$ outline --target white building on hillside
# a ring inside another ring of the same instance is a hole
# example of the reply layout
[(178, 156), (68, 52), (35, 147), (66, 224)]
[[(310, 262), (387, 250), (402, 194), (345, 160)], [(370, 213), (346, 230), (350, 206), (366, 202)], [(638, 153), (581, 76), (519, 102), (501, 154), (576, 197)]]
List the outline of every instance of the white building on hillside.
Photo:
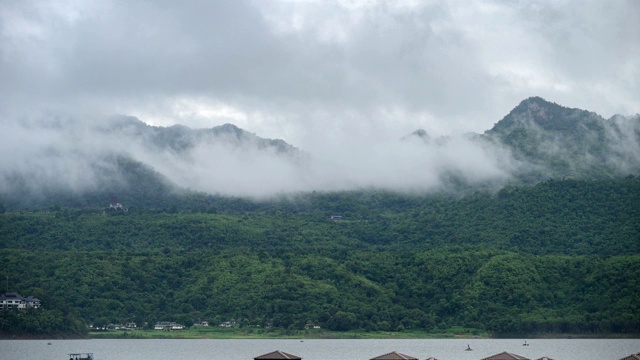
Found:
[(39, 308), (41, 305), (41, 300), (32, 296), (24, 297), (17, 293), (6, 293), (1, 295), (0, 296), (0, 309), (8, 309), (15, 308), (19, 309), (34, 308)]

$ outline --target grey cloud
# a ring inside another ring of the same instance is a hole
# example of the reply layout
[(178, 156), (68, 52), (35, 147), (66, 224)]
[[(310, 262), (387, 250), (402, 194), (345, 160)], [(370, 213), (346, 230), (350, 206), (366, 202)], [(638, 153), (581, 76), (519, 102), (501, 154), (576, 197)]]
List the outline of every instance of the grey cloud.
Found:
[[(224, 153), (224, 149), (202, 149), (262, 168), (262, 173), (288, 172), (292, 181), (279, 180), (285, 187), (342, 186), (337, 184), (361, 184), (365, 175), (377, 180), (363, 183), (390, 184), (395, 181), (412, 182), (400, 173), (418, 168), (415, 150), (381, 147), (385, 139), (398, 138), (420, 127), (436, 135), (486, 130), (524, 98), (535, 95), (569, 106), (593, 110), (609, 118), (615, 112), (636, 113), (640, 107), (640, 27), (636, 17), (640, 8), (637, 2), (562, 1), (558, 2), (423, 2), (257, 1), (164, 1), (142, 2), (107, 0), (90, 2), (26, 1), (0, 3), (0, 125), (5, 133), (15, 130), (10, 124), (32, 118), (51, 120), (65, 115), (89, 123), (103, 121), (103, 115), (122, 113), (141, 116), (146, 122), (162, 121), (163, 126), (180, 121), (197, 128), (242, 120), (239, 126), (263, 136), (282, 138), (317, 155), (323, 173), (336, 174), (323, 184), (313, 181), (322, 177), (296, 173), (282, 164), (259, 157), (266, 164), (257, 164), (248, 155)], [(457, 151), (468, 150), (480, 158), (466, 166), (475, 178), (498, 176), (506, 164), (496, 164), (485, 150), (474, 149), (464, 142), (437, 156), (458, 164)], [(440, 161), (436, 156), (413, 178), (436, 185)], [(212, 165), (195, 151), (191, 164), (205, 177), (216, 179), (206, 167)], [(141, 150), (134, 152), (161, 167), (173, 160), (170, 153), (162, 160)], [(234, 113), (198, 110), (196, 105), (231, 108)], [(358, 146), (377, 145), (378, 157), (359, 152)], [(42, 132), (42, 144), (56, 138), (56, 134)], [(472, 169), (475, 164), (487, 164), (487, 172)], [(37, 150), (40, 142), (24, 143)], [(178, 177), (173, 180), (203, 185)], [(167, 169), (167, 174), (180, 173), (179, 169)], [(390, 171), (377, 172), (385, 164)]]
[[(378, 1), (359, 7), (347, 7), (338, 2), (223, 1), (219, 2), (144, 2), (102, 1), (91, 6), (53, 1), (44, 3), (24, 1), (0, 7), (4, 21), (0, 49), (3, 53), (1, 75), (6, 80), (0, 88), (7, 105), (75, 108), (114, 107), (136, 108), (136, 104), (170, 102), (174, 97), (203, 96), (249, 111), (277, 108), (305, 113), (318, 108), (331, 109), (337, 116), (352, 111), (375, 114), (398, 106), (410, 114), (428, 113), (441, 122), (480, 131), (526, 96), (539, 95), (575, 106), (588, 107), (605, 114), (615, 107), (626, 109), (638, 104), (631, 93), (638, 88), (638, 26), (632, 15), (639, 7), (631, 1), (605, 5), (597, 2), (522, 3), (496, 2), (462, 4), (455, 2), (419, 3), (413, 6)], [(517, 71), (507, 78), (492, 73), (503, 64), (520, 63), (528, 75), (520, 81)], [(572, 93), (560, 91), (549, 81), (572, 86)], [(537, 74), (548, 79), (530, 84)], [(615, 99), (606, 99), (613, 87)], [(281, 121), (295, 121), (283, 115)]]

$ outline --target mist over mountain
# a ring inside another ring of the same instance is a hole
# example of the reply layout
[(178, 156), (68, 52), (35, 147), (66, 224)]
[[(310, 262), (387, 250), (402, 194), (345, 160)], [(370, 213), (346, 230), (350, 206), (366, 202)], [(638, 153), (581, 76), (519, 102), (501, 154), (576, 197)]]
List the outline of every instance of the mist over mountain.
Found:
[(422, 128), (399, 139), (373, 140), (349, 133), (341, 143), (328, 141), (325, 149), (311, 153), (305, 149), (305, 144), (292, 145), (280, 139), (266, 139), (230, 124), (204, 129), (194, 129), (179, 125), (168, 127), (151, 126), (134, 117), (116, 116), (99, 121), (49, 116), (28, 120), (3, 120), (0, 138), (5, 156), (0, 161), (0, 201), (11, 207), (32, 206), (62, 202), (82, 205), (106, 203), (113, 195), (135, 200), (138, 206), (145, 206), (145, 199), (183, 195), (192, 192), (238, 197), (265, 198), (280, 194), (314, 191), (333, 191), (372, 189), (417, 193), (479, 188), (496, 190), (507, 184), (533, 183), (551, 178), (598, 178), (640, 174), (640, 116), (626, 117), (618, 115), (608, 119), (584, 110), (566, 108), (537, 97), (524, 100), (484, 134), (466, 134), (444, 137), (432, 137)]
[(232, 124), (226, 124), (207, 129), (192, 129), (186, 126), (178, 125), (167, 127), (150, 126), (135, 117), (125, 116), (112, 117), (102, 129), (105, 133), (126, 138), (132, 141), (138, 141), (151, 150), (163, 151), (167, 150), (179, 153), (185, 153), (202, 144), (213, 143), (223, 143), (227, 146), (239, 148), (253, 148), (273, 152), (280, 155), (294, 157), (299, 154), (299, 150), (280, 139), (265, 139), (239, 128)]
[(640, 114), (629, 118), (617, 115), (607, 120), (595, 113), (579, 109), (566, 108), (538, 97), (533, 97), (523, 101), (491, 129), (484, 133), (484, 137), (494, 143), (509, 147), (515, 160), (524, 164), (527, 168), (521, 168), (518, 174), (521, 178), (536, 181), (546, 178), (570, 177), (583, 178), (609, 177), (636, 174), (640, 171)]

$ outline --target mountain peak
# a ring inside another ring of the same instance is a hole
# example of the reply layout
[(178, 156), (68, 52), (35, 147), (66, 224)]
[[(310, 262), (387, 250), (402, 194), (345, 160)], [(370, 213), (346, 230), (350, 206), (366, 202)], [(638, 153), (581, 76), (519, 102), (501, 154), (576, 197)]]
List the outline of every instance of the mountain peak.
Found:
[(537, 123), (544, 123), (553, 120), (560, 111), (567, 109), (555, 103), (546, 100), (540, 97), (531, 97), (522, 101), (517, 107), (512, 110), (508, 116), (512, 115), (516, 116), (520, 115), (528, 117), (532, 119)]
[(150, 126), (138, 118), (134, 116), (124, 115), (116, 115), (110, 117), (108, 122), (108, 126), (112, 129), (122, 129), (130, 127), (139, 129), (144, 128)]
[(416, 139), (414, 138), (420, 139), (425, 142), (426, 142), (430, 141), (430, 137), (424, 129), (417, 129), (411, 133), (401, 138), (401, 140), (403, 140)]
[(531, 97), (524, 100), (499, 122), (495, 124), (493, 128), (487, 131), (486, 134), (496, 134), (510, 132), (516, 128), (539, 128), (543, 130), (558, 132), (567, 132), (574, 131), (582, 125), (596, 121), (604, 120), (599, 115), (585, 110), (574, 108), (568, 108), (546, 100), (540, 97)]
[(216, 136), (222, 136), (220, 135), (230, 136), (235, 139), (240, 140), (243, 138), (252, 138), (257, 137), (256, 135), (247, 131), (242, 129), (235, 125), (230, 123), (225, 123), (225, 124), (213, 127), (209, 130)]
[(522, 100), (518, 106), (519, 107), (525, 105), (537, 104), (540, 105), (550, 105), (561, 106), (553, 102), (551, 102), (541, 97), (537, 96), (533, 96), (526, 99)]
[(215, 128), (213, 129), (218, 129), (222, 131), (245, 131), (233, 124), (229, 123), (225, 123), (225, 124), (213, 127)]
[(419, 137), (424, 138), (429, 138), (429, 136), (425, 130), (423, 129), (418, 129), (411, 133)]

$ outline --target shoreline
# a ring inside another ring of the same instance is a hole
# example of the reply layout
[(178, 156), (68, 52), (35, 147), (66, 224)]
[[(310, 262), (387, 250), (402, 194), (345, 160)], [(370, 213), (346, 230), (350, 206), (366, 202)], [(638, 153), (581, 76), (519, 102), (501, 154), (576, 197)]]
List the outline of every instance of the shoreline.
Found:
[(304, 340), (373, 339), (395, 339), (399, 340), (408, 339), (440, 340), (447, 339), (537, 339), (542, 340), (565, 339), (640, 339), (640, 334), (504, 334), (496, 336), (485, 333), (481, 335), (448, 333), (404, 332), (336, 332), (324, 331), (311, 333), (302, 331), (297, 332), (281, 331), (258, 332), (254, 331), (221, 331), (215, 329), (208, 331), (187, 330), (181, 331), (135, 330), (122, 330), (91, 332), (86, 335), (68, 334), (46, 334), (32, 335), (22, 334), (18, 335), (0, 334), (0, 340), (81, 340), (104, 339), (135, 339), (142, 340), (146, 339), (187, 340), (191, 339), (232, 340), (255, 340), (259, 339), (272, 340)]

